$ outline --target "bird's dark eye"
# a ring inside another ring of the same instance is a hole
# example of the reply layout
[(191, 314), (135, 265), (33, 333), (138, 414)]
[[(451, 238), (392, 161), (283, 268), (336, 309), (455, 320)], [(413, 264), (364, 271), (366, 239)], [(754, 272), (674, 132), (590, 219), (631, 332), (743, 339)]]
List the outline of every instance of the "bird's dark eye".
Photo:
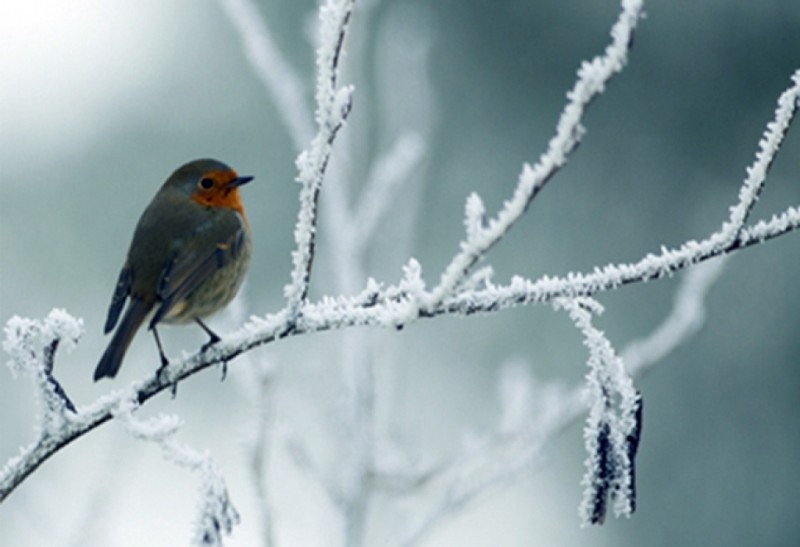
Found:
[(207, 190), (211, 189), (214, 185), (214, 181), (210, 178), (206, 177), (203, 178), (198, 181), (198, 186), (202, 189)]

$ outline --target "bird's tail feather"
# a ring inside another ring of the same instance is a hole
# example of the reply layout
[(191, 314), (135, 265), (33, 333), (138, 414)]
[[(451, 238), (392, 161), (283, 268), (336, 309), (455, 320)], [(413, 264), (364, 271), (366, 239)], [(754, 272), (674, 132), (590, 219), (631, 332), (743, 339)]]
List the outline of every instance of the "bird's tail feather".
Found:
[(95, 369), (94, 376), (95, 381), (105, 377), (113, 378), (118, 372), (125, 354), (134, 336), (152, 308), (152, 305), (136, 298), (131, 298), (128, 307), (109, 344)]

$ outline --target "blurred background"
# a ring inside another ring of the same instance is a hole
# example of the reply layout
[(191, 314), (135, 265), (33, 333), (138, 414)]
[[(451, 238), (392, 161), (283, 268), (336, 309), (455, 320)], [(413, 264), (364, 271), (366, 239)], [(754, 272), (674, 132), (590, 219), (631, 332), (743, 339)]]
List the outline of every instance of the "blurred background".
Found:
[[(257, 179), (243, 191), (256, 250), (242, 302), (245, 316), (277, 311), (288, 276), (297, 198), (293, 145), (273, 103), (248, 65), (233, 27), (216, 1), (5, 0), (0, 9), (0, 317), (43, 317), (56, 306), (84, 319), (86, 332), (75, 352), (57, 354), (55, 373), (75, 402), (83, 405), (154, 370), (158, 358), (150, 335), (139, 333), (117, 380), (93, 385), (90, 375), (108, 339), (101, 334), (107, 306), (135, 223), (161, 182), (181, 163), (203, 155), (221, 159)], [(426, 546), (545, 545), (796, 545), (800, 540), (796, 493), (800, 488), (800, 235), (794, 233), (736, 254), (709, 295), (707, 323), (700, 332), (637, 383), (645, 402), (644, 432), (638, 460), (639, 509), (633, 517), (581, 530), (577, 516), (584, 455), (581, 424), (576, 424), (549, 447), (544, 464), (441, 523), (421, 543)], [(500, 283), (514, 274), (535, 278), (637, 259), (649, 252), (707, 236), (726, 218), (765, 126), (800, 59), (800, 6), (795, 0), (648, 2), (627, 69), (614, 79), (584, 119), (588, 132), (580, 148), (509, 235), (488, 256)], [(384, 1), (364, 2), (353, 18), (347, 78), (356, 84), (354, 111), (334, 154), (354, 191), (398, 133), (415, 130), (426, 143), (426, 154), (377, 230), (362, 271), (380, 280), (395, 283), (409, 257), (418, 258), (429, 285), (435, 282), (462, 238), (464, 199), (476, 190), (492, 213), (511, 192), (523, 162), (533, 162), (544, 151), (580, 62), (601, 52), (620, 7), (612, 0)], [(519, 361), (538, 381), (577, 385), (585, 373), (586, 350), (567, 316), (532, 306), (487, 316), (421, 321), (400, 332), (369, 332), (374, 351), (379, 432), (432, 456), (457, 453), (465, 435), (494, 426), (500, 408), (495, 387), (503, 362)], [(49, 460), (0, 507), (0, 545), (179, 545), (188, 543), (197, 502), (197, 476), (164, 460), (156, 446), (131, 439), (120, 425), (111, 422)], [(180, 440), (214, 455), (242, 518), (229, 545), (257, 545), (260, 528), (244, 457), (255, 414), (247, 367), (264, 358), (279, 366), (275, 387), (276, 430), (309, 437), (319, 460), (335, 463), (337, 426), (324, 418), (341, 406), (340, 332), (273, 343), (232, 364), (227, 382), (210, 370), (181, 384), (175, 401), (163, 394), (146, 406), (144, 416), (167, 411), (185, 418)], [(269, 484), (281, 545), (337, 545), (341, 524), (312, 481), (289, 465), (283, 443), (275, 442), (275, 465), (287, 468)], [(598, 297), (608, 310), (596, 323), (619, 349), (651, 331), (668, 312), (678, 278), (627, 287)], [(257, 3), (285, 57), (303, 78), (307, 104), (313, 99), (314, 0)], [(0, 463), (32, 441), (35, 407), (28, 381), (0, 368)], [(791, 129), (752, 218), (768, 217), (800, 201), (800, 129)], [(403, 516), (377, 503), (371, 511), (366, 544), (388, 544), (404, 526)], [(311, 297), (338, 293), (324, 217)], [(161, 335), (171, 356), (194, 350), (205, 340), (201, 330), (164, 328)], [(227, 316), (209, 322), (223, 333), (242, 323)]]

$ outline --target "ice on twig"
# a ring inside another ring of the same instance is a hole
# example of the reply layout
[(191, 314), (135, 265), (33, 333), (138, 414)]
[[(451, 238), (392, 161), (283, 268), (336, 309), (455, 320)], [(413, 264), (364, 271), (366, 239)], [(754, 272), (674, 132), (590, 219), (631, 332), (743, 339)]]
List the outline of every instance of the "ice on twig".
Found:
[(74, 348), (83, 332), (83, 321), (60, 309), (53, 309), (44, 320), (34, 320), (15, 316), (9, 319), (5, 327), (5, 337), (2, 347), (11, 358), (7, 363), (13, 375), (24, 374), (30, 377), (33, 383), (39, 410), (35, 428), (38, 435), (55, 435), (66, 425), (67, 411), (74, 413), (76, 409), (53, 374), (55, 352), (59, 347)]
[(507, 200), (495, 216), (487, 221), (477, 222), (482, 206), (474, 193), (467, 201), (465, 224), (467, 228), (467, 237), (460, 243), (460, 250), (452, 259), (442, 274), (438, 285), (432, 289), (426, 303), (427, 308), (434, 307), (450, 296), (476, 262), (495, 244), (499, 241), (526, 211), (533, 200), (552, 177), (565, 163), (585, 132), (581, 120), (586, 109), (595, 97), (603, 91), (606, 82), (625, 65), (633, 33), (642, 10), (642, 0), (623, 0), (621, 12), (611, 31), (612, 42), (606, 49), (603, 55), (581, 65), (575, 85), (567, 94), (568, 101), (561, 114), (556, 127), (556, 132), (548, 144), (548, 148), (535, 165), (524, 164), (511, 199)]
[(641, 397), (607, 337), (592, 324), (592, 316), (602, 312), (602, 305), (590, 298), (558, 299), (553, 306), (565, 309), (584, 337), (584, 344), (589, 350), (586, 394), (589, 400), (590, 410), (584, 432), (587, 453), (586, 470), (582, 483), (585, 487), (583, 499), (579, 509), (583, 525), (603, 523), (606, 514), (608, 497), (613, 500), (615, 516), (630, 516), (635, 510), (636, 495), (635, 488), (635, 457), (641, 432), (642, 414)]
[(202, 461), (199, 470), (202, 482), (200, 490), (199, 514), (195, 527), (194, 542), (200, 545), (221, 546), (223, 536), (231, 533), (234, 526), (239, 523), (240, 517), (230, 500), (226, 485), (214, 463), (209, 457)]
[(162, 414), (148, 419), (140, 419), (135, 415), (140, 405), (131, 399), (122, 399), (115, 412), (115, 416), (124, 424), (129, 433), (138, 439), (155, 443), (160, 446), (165, 458), (200, 475), (200, 495), (197, 520), (195, 524), (193, 543), (196, 545), (221, 546), (223, 536), (231, 533), (234, 527), (239, 521), (239, 515), (230, 499), (225, 482), (209, 454), (199, 452), (188, 446), (177, 441), (176, 434), (183, 422), (178, 416)]
[(730, 209), (730, 218), (720, 231), (720, 245), (729, 245), (740, 235), (764, 185), (770, 167), (780, 149), (782, 141), (797, 110), (800, 106), (800, 68), (792, 74), (793, 86), (784, 91), (779, 98), (775, 113), (774, 119), (768, 123), (763, 135), (758, 144), (755, 160), (746, 170), (747, 175), (739, 191), (739, 202)]
[(467, 241), (475, 241), (480, 237), (486, 223), (486, 211), (483, 202), (478, 194), (473, 192), (468, 196), (465, 207), (465, 218), (464, 222), (466, 231)]
[(425, 289), (425, 283), (422, 277), (422, 268), (420, 264), (417, 260), (412, 258), (408, 262), (403, 268), (404, 275), (400, 284), (400, 288), (416, 299), (420, 299), (424, 293)]
[(317, 74), (315, 119), (317, 126), (317, 134), (312, 140), (310, 147), (299, 154), (296, 163), (298, 171), (297, 181), (301, 184), (299, 199), (300, 204), (296, 226), (294, 231), (296, 248), (292, 253), (293, 266), (290, 284), (284, 288), (284, 294), (288, 301), (288, 307), (292, 316), (296, 316), (302, 303), (306, 299), (315, 249), (315, 242), (318, 200), (323, 178), (329, 162), (333, 143), (351, 109), (353, 86), (339, 86), (337, 82), (343, 46), (347, 28), (354, 5), (353, 0), (329, 0), (320, 9), (320, 45), (317, 50)]
[(800, 207), (790, 206), (780, 214), (773, 215), (769, 221), (760, 220), (753, 225), (744, 228), (740, 234), (741, 246), (745, 246), (753, 242), (758, 243), (762, 242), (772, 237), (800, 228)]

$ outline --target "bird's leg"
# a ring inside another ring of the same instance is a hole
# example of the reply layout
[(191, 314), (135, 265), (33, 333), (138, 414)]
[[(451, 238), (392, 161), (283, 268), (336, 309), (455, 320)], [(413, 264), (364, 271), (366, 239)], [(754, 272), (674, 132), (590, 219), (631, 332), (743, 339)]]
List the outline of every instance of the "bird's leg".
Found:
[(161, 364), (157, 372), (160, 375), (166, 368), (169, 364), (169, 361), (166, 356), (164, 351), (156, 328), (153, 325), (152, 329), (159, 353)]
[[(202, 346), (201, 351), (202, 352), (206, 351), (207, 349), (221, 340), (221, 338), (215, 333), (197, 317), (195, 320), (202, 329), (208, 334), (210, 338), (208, 342)], [(224, 381), (227, 375), (227, 361), (223, 359), (222, 364), (222, 374), (221, 381)]]
[[(169, 362), (166, 356), (161, 343), (160, 338), (154, 325), (152, 329), (156, 343), (158, 348), (161, 361), (161, 365), (156, 372), (156, 377), (160, 380), (162, 376), (166, 371), (169, 364)], [(173, 400), (176, 396), (177, 392), (177, 379), (172, 385), (171, 389), (171, 393)]]
[(209, 341), (204, 344), (201, 349), (201, 352), (205, 352), (209, 348), (221, 340), (221, 338), (215, 333), (197, 317), (194, 318), (196, 322), (206, 333), (209, 337)]

